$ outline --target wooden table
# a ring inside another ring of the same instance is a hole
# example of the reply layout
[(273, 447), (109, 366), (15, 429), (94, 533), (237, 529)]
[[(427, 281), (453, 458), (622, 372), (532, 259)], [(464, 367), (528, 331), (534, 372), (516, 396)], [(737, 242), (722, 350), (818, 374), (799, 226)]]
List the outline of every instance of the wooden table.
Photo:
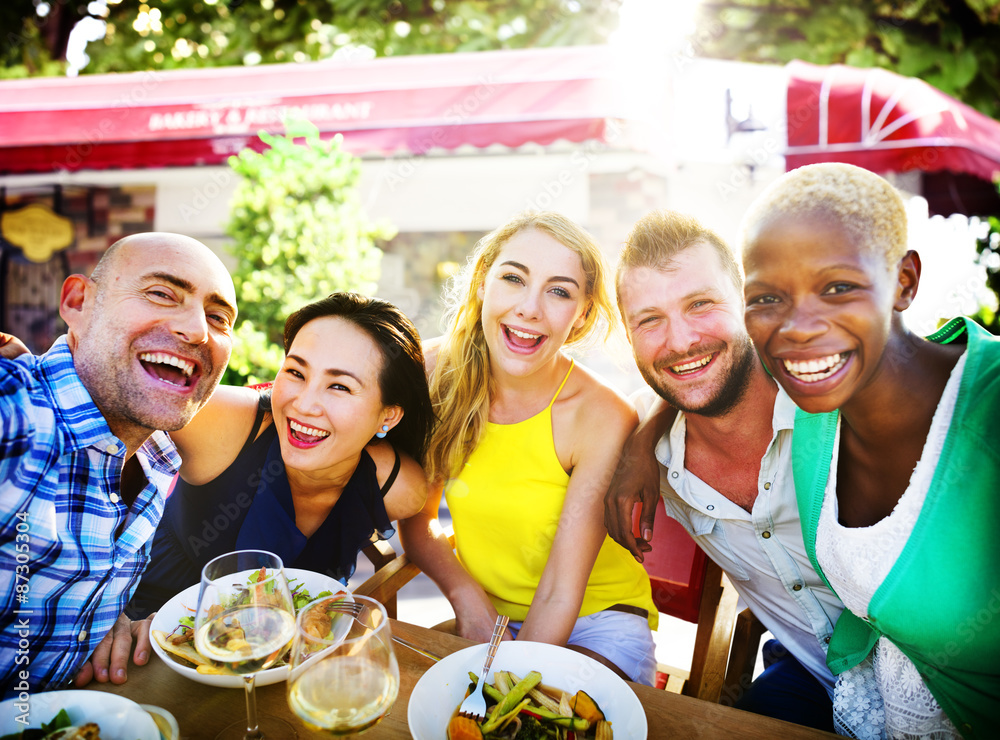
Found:
[[(163, 707), (176, 717), (184, 740), (211, 739), (224, 727), (246, 715), (242, 690), (216, 688), (192, 681), (174, 671), (153, 654), (146, 666), (129, 666), (129, 680), (121, 686), (92, 683), (88, 688), (119, 694), (138, 702)], [(836, 736), (700, 700), (630, 683), (646, 712), (650, 740), (694, 738), (780, 738), (785, 739), (832, 738)], [(399, 696), (391, 712), (381, 723), (364, 734), (365, 740), (402, 740), (411, 738), (406, 720), (409, 697), (417, 680), (432, 664), (431, 660), (395, 643), (400, 672)], [(393, 633), (441, 657), (473, 644), (461, 638), (392, 619)], [(256, 688), (258, 712), (282, 717), (298, 728), (299, 738), (329, 738), (324, 734), (310, 731), (292, 714), (286, 702), (285, 682)]]

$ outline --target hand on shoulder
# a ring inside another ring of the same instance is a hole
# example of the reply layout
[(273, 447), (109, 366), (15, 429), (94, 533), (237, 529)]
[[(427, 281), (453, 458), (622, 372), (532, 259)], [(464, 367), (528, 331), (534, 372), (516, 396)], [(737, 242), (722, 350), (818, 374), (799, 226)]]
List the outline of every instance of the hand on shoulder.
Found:
[(31, 353), (28, 349), (16, 336), (2, 332), (0, 332), (0, 358), (9, 359), (14, 359), (20, 355)]

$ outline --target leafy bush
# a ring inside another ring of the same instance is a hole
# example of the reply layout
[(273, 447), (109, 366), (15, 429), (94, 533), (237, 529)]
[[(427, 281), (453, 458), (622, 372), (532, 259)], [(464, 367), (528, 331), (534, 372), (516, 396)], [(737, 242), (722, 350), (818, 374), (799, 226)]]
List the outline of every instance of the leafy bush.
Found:
[(282, 361), (281, 338), (285, 319), (293, 310), (336, 291), (354, 291), (370, 295), (377, 285), (381, 253), (374, 240), (391, 238), (396, 232), (390, 226), (372, 223), (363, 211), (359, 190), (360, 160), (343, 150), (341, 135), (323, 142), (316, 127), (304, 120), (286, 124), (286, 134), (274, 136), (261, 131), (260, 138), (270, 147), (261, 154), (247, 148), (229, 161), (231, 167), (242, 179), (234, 194), (227, 231), (233, 242), (230, 248), (239, 261), (233, 273), (240, 312), (231, 362), (223, 381), (234, 385), (272, 380)]

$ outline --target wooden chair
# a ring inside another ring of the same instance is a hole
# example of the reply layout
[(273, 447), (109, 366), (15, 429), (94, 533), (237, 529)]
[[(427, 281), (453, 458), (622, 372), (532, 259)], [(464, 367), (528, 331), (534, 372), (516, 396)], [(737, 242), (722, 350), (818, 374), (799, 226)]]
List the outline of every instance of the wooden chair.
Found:
[(657, 507), (651, 552), (645, 555), (643, 564), (651, 580), (653, 600), (660, 612), (698, 625), (690, 671), (658, 665), (667, 690), (715, 702), (722, 698), (735, 696), (751, 681), (763, 627), (747, 608), (737, 615), (738, 594), (717, 564), (708, 558), (681, 525), (667, 515), (661, 499)]
[(404, 555), (397, 554), (386, 540), (380, 540), (369, 545), (362, 551), (375, 567), (375, 572), (363, 583), (353, 591), (360, 596), (369, 596), (382, 604), (391, 619), (396, 619), (396, 592), (412, 580), (421, 570)]
[[(374, 544), (391, 552), (391, 555), (380, 553), (374, 556), (368, 552), (372, 545), (365, 549), (365, 553), (375, 566), (375, 573), (353, 591), (354, 594), (368, 596), (385, 605), (390, 617), (397, 618), (397, 594), (399, 590), (421, 573), (420, 567), (410, 561), (406, 553), (396, 554), (388, 542), (383, 541)], [(454, 546), (454, 534), (449, 534), (449, 542)], [(376, 562), (375, 557), (381, 558), (382, 565)]]

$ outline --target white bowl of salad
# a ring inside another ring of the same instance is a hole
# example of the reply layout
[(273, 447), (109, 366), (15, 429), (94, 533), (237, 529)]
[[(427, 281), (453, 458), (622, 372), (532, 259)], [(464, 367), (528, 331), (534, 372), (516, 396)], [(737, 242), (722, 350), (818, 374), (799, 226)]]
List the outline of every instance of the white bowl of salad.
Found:
[(23, 735), (45, 737), (59, 737), (58, 732), (65, 732), (70, 737), (75, 737), (74, 731), (92, 723), (98, 725), (101, 740), (162, 740), (153, 718), (139, 705), (127, 698), (104, 692), (88, 690), (63, 690), (32, 693), (29, 703), (13, 699), (0, 703), (0, 736), (19, 738)]
[[(627, 684), (607, 667), (580, 653), (554, 645), (524, 641), (503, 641), (499, 647), (486, 682), (496, 686), (497, 672), (513, 673), (522, 680), (534, 672), (541, 674), (537, 687), (551, 699), (565, 692), (569, 701), (579, 692), (585, 692), (591, 704), (600, 712), (602, 721), (609, 723), (613, 740), (645, 740), (647, 736), (646, 716), (637, 696)], [(456, 713), (471, 683), (470, 672), (479, 676), (488, 646), (483, 644), (466, 648), (446, 656), (427, 670), (415, 685), (408, 703), (407, 720), (413, 740), (447, 740), (449, 723)], [(590, 714), (576, 709), (569, 720), (551, 721), (543, 704), (533, 699), (520, 711), (531, 719), (520, 716), (505, 727), (502, 736), (522, 740), (556, 737), (572, 737), (576, 740), (590, 740), (596, 736), (596, 722), (587, 721), (587, 726), (570, 724)]]
[[(193, 619), (199, 595), (199, 584), (195, 584), (179, 593), (160, 608), (155, 615), (150, 626), (151, 640), (155, 653), (171, 668), (182, 675), (200, 683), (219, 687), (243, 689), (243, 676), (229, 672), (222, 666), (197, 666), (181, 657), (188, 650), (193, 650), (193, 643), (169, 651), (164, 645), (163, 636), (177, 635), (184, 626), (193, 627)], [(290, 586), (297, 610), (321, 596), (342, 594), (350, 599), (350, 593), (345, 586), (335, 579), (326, 575), (301, 569), (284, 568)], [(256, 674), (256, 686), (264, 686), (283, 681), (287, 678), (288, 666), (283, 663)]]

